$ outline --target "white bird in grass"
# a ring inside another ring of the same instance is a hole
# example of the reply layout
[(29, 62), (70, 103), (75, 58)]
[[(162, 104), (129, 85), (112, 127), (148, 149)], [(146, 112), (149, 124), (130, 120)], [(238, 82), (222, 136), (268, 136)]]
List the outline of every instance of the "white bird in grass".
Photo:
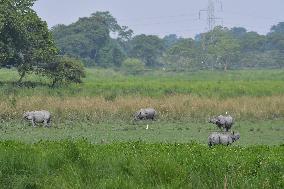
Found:
[(147, 131), (149, 127), (147, 123), (146, 129)]

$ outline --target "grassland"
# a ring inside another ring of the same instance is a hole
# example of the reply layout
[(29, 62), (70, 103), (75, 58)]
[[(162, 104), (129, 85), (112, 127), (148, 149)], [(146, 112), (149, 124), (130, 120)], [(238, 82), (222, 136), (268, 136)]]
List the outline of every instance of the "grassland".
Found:
[(86, 77), (83, 84), (76, 84), (55, 89), (53, 89), (46, 86), (51, 83), (47, 79), (37, 77), (33, 75), (27, 77), (22, 87), (16, 87), (10, 83), (18, 80), (18, 76), (16, 70), (3, 70), (0, 73), (0, 77), (2, 92), (1, 96), (9, 95), (26, 96), (42, 95), (55, 96), (102, 96), (108, 99), (113, 99), (120, 96), (130, 95), (152, 97), (160, 97), (165, 95), (182, 94), (197, 96), (226, 98), (244, 96), (261, 96), (282, 95), (284, 92), (284, 70), (250, 70), (221, 72), (217, 71), (213, 72), (207, 71), (178, 73), (155, 71), (136, 76), (128, 75), (123, 75), (122, 73), (109, 70), (100, 70), (88, 69)]
[(0, 188), (74, 188), (134, 188), (271, 188), (275, 189), (284, 187), (284, 181), (283, 177), (284, 167), (284, 146), (277, 146), (269, 147), (265, 146), (245, 147), (219, 147), (210, 149), (206, 146), (194, 143), (186, 144), (167, 144), (165, 143), (147, 144), (139, 142), (131, 143), (115, 143), (104, 145), (92, 145), (84, 140), (75, 142), (68, 141), (54, 142), (42, 142), (31, 145), (24, 144), (16, 142), (0, 142), (0, 168), (1, 172), (0, 177)]
[[(195, 141), (201, 144), (207, 145), (207, 140), (209, 133), (219, 130), (215, 127), (205, 122), (201, 123), (185, 122), (167, 122), (163, 121), (149, 122), (140, 122), (133, 124), (124, 122), (112, 123), (75, 122), (70, 121), (61, 123), (54, 123), (53, 128), (43, 128), (41, 127), (33, 128), (26, 123), (11, 122), (1, 123), (0, 133), (1, 131), (0, 140), (2, 141), (13, 140), (28, 143), (35, 143), (41, 141), (57, 141), (69, 139), (70, 140), (76, 140), (84, 138), (94, 144), (109, 144), (115, 142), (130, 142), (141, 141), (147, 143), (188, 143)], [(241, 139), (233, 144), (235, 146), (272, 145), (279, 145), (284, 143), (284, 120), (272, 120), (268, 121), (243, 121), (237, 122), (233, 129), (241, 133)], [(147, 131), (146, 129), (146, 124), (150, 125)]]
[[(150, 71), (140, 75), (133, 76), (110, 70), (101, 70), (87, 69), (87, 76), (82, 84), (75, 84), (54, 88), (49, 88), (50, 81), (31, 74), (21, 86), (14, 82), (18, 79), (16, 70), (0, 70), (0, 188), (166, 188), (284, 188), (284, 182), (284, 80), (284, 70), (249, 70), (221, 72), (216, 71), (212, 72), (207, 71), (180, 73)], [(210, 150), (206, 145), (209, 133), (219, 130), (208, 123), (208, 117), (229, 112), (236, 120), (233, 129), (241, 133), (241, 139), (229, 147), (217, 147)], [(44, 128), (40, 126), (33, 128), (22, 119), (22, 112), (37, 109), (46, 109), (52, 112), (52, 128)], [(155, 122), (148, 121), (132, 122), (133, 112), (142, 107), (155, 107), (160, 114)], [(145, 129), (148, 123), (149, 129)]]
[[(271, 145), (283, 143), (284, 132), (282, 127), (284, 118), (284, 70), (249, 70), (222, 72), (210, 72), (206, 71), (181, 73), (164, 72), (158, 71), (148, 72), (137, 76), (127, 75), (111, 70), (101, 70), (87, 69), (87, 76), (82, 84), (66, 86), (54, 89), (47, 86), (48, 80), (32, 75), (27, 78), (24, 86), (19, 86), (12, 83), (18, 79), (15, 70), (1, 70), (0, 78), (2, 81), (0, 99), (0, 117), (2, 134), (1, 140), (18, 140), (26, 142), (35, 142), (41, 139), (52, 140), (59, 140), (69, 138), (87, 137), (91, 142), (98, 143), (102, 141), (111, 142), (135, 141), (140, 140), (152, 142), (187, 142), (194, 140), (205, 144), (209, 133), (215, 129), (213, 125), (207, 123), (210, 117), (228, 112), (235, 118), (236, 122), (234, 129), (240, 131), (242, 135), (241, 145), (266, 144)], [(53, 128), (49, 129), (39, 128), (34, 129), (22, 120), (22, 112), (36, 109), (46, 109), (52, 112)], [(159, 114), (158, 121), (152, 123), (144, 123), (132, 124), (133, 113), (142, 107), (153, 107), (157, 109)], [(250, 91), (234, 94), (234, 90), (246, 90), (246, 86)], [(151, 131), (144, 130), (146, 124), (151, 124)], [(160, 91), (171, 89), (173, 93), (165, 93)]]

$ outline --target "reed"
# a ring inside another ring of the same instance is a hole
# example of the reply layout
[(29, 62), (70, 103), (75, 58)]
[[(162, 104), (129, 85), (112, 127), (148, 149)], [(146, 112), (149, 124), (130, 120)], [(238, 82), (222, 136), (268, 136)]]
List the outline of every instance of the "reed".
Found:
[(191, 121), (191, 122), (207, 120), (210, 116), (228, 113), (238, 120), (270, 120), (284, 117), (284, 96), (282, 95), (263, 97), (251, 97), (247, 96), (223, 99), (215, 98), (208, 98), (189, 95), (178, 95), (163, 96), (159, 98), (155, 98), (139, 96), (120, 96), (110, 100), (102, 96), (92, 97), (63, 97), (41, 96), (13, 97), (0, 101), (0, 117), (2, 120), (21, 119), (23, 112), (28, 111), (45, 109), (51, 111), (55, 120), (62, 121), (66, 120), (81, 121), (95, 121), (99, 122), (120, 121), (130, 121), (134, 112), (139, 109), (145, 107), (154, 107), (159, 113), (159, 119), (167, 121)]

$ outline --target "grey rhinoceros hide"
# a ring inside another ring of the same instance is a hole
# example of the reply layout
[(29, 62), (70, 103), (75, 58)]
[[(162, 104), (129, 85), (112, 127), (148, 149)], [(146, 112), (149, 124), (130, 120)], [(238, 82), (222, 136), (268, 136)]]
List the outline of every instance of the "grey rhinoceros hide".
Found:
[(50, 112), (49, 112), (45, 110), (40, 110), (42, 111), (34, 111), (26, 112), (23, 114), (23, 118), (30, 121), (31, 122), (33, 127), (35, 127), (35, 123), (44, 123), (45, 128), (46, 127), (50, 127), (51, 125), (51, 116)]
[(149, 119), (155, 120), (153, 119), (156, 117), (157, 113), (155, 109), (151, 108), (144, 108), (146, 109), (141, 109), (135, 113), (134, 118), (134, 120), (141, 120), (146, 119), (144, 120)]
[(210, 134), (208, 138), (208, 144), (210, 147), (214, 145), (230, 145), (237, 140), (240, 139), (240, 134), (238, 133), (232, 132), (234, 133), (224, 132), (226, 133), (214, 132)]
[(227, 116), (220, 115), (216, 117), (209, 120), (209, 123), (213, 123), (214, 124), (219, 128), (225, 131), (229, 131), (234, 123), (232, 116), (229, 115)]

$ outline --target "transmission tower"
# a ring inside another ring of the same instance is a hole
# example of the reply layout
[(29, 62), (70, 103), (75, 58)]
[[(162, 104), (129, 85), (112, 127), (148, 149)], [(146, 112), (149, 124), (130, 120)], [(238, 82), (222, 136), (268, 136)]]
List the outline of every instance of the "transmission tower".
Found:
[[(223, 19), (215, 16), (215, 8), (219, 6), (220, 7), (220, 11), (223, 11), (223, 7), (222, 2), (221, 0), (208, 0), (208, 5), (206, 9), (203, 9), (199, 11), (199, 20), (201, 20), (201, 14), (202, 12), (206, 12), (207, 14), (207, 26), (206, 31), (209, 32), (213, 30), (216, 25), (216, 21), (219, 20), (221, 20), (223, 26)], [(215, 38), (214, 34), (211, 34), (210, 37), (209, 41), (206, 42), (205, 37), (205, 35), (201, 35), (201, 43), (204, 55), (203, 58), (202, 63), (208, 63), (207, 56), (206, 58), (207, 51), (207, 47), (213, 42)], [(214, 63), (215, 62), (211, 61), (211, 68), (212, 72), (214, 68)]]
[[(207, 14), (207, 27), (208, 25), (207, 30), (209, 31), (213, 30), (216, 25), (216, 21), (219, 20), (221, 20), (223, 22), (222, 20), (224, 19), (215, 16), (215, 7), (219, 6), (221, 11), (223, 10), (223, 8), (222, 1), (220, 0), (208, 0), (208, 5), (206, 9), (203, 9), (199, 11), (199, 19), (201, 19), (201, 14), (202, 12), (206, 12)], [(222, 24), (223, 26), (223, 23)]]

